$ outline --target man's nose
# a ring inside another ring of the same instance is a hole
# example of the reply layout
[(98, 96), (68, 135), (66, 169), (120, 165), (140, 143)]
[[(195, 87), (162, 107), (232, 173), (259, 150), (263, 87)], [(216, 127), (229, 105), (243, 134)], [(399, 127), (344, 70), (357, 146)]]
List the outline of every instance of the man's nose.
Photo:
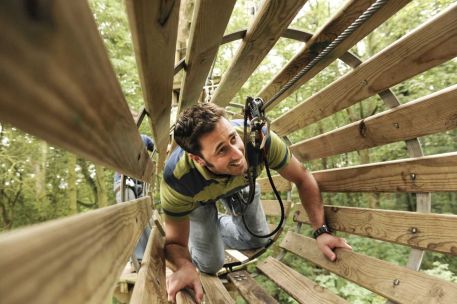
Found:
[(238, 160), (243, 157), (244, 157), (244, 153), (243, 148), (237, 145), (233, 145), (232, 148), (232, 159)]

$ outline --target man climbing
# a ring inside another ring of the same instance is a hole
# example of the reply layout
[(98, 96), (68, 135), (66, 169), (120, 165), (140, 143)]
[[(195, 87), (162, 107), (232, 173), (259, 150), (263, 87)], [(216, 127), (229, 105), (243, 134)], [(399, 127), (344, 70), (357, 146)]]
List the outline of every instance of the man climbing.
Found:
[[(227, 204), (237, 205), (235, 200), (240, 200), (249, 192), (246, 174), (248, 167), (245, 157), (245, 147), (242, 139), (243, 121), (229, 121), (225, 116), (224, 110), (212, 104), (208, 103), (187, 108), (179, 117), (175, 125), (174, 138), (178, 146), (171, 154), (166, 163), (161, 184), (161, 202), (165, 217), (166, 242), (165, 247), (166, 257), (177, 269), (167, 280), (168, 300), (175, 301), (177, 291), (187, 287), (194, 290), (197, 303), (203, 298), (202, 288), (196, 268), (202, 272), (214, 274), (221, 268), (224, 262), (224, 247), (242, 250), (263, 247), (269, 240), (253, 236), (247, 231), (241, 216), (218, 214), (215, 202), (220, 199)], [(313, 177), (290, 152), (285, 143), (272, 131), (265, 144), (269, 167), (275, 170), (283, 177), (296, 185), (301, 201), (309, 216), (319, 248), (331, 261), (337, 259), (333, 249), (340, 247), (351, 249), (344, 239), (333, 236), (325, 226), (324, 211), (318, 185)], [(246, 205), (239, 202), (238, 206), (246, 206), (242, 212), (249, 230), (258, 235), (268, 234), (267, 222), (259, 200), (260, 188), (256, 187), (255, 195), (251, 204)], [(259, 171), (264, 166), (259, 165)]]

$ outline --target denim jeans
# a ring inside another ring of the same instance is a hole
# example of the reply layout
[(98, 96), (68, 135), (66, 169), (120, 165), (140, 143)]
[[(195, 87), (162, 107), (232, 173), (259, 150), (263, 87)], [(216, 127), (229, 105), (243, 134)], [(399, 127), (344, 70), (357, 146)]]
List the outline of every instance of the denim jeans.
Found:
[[(141, 261), (143, 258), (144, 254), (150, 234), (151, 230), (148, 226), (146, 226), (138, 241), (137, 245), (136, 245), (134, 253), (137, 260)], [(128, 201), (136, 199), (133, 189), (127, 188), (123, 191), (125, 191), (125, 201)], [(121, 192), (117, 190), (116, 195), (116, 202), (118, 203), (122, 202), (121, 197)], [(120, 182), (119, 185), (114, 185), (116, 186), (120, 186)]]
[[(268, 238), (258, 238), (250, 234), (244, 226), (242, 216), (237, 216), (218, 214), (216, 203), (201, 206), (192, 211), (190, 215), (190, 226), (189, 249), (193, 262), (202, 272), (213, 274), (220, 270), (224, 263), (225, 252), (225, 248), (242, 250), (263, 247), (268, 243)], [(246, 223), (252, 232), (263, 235), (269, 233), (269, 229), (262, 206), (260, 203), (260, 190), (257, 184), (254, 200), (247, 208), (244, 215)]]

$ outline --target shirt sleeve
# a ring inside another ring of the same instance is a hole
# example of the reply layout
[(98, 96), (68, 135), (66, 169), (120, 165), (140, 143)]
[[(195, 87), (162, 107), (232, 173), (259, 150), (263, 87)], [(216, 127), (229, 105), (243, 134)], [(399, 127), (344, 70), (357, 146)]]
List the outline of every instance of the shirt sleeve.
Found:
[(189, 197), (183, 195), (174, 190), (162, 179), (160, 189), (161, 206), (165, 217), (172, 220), (177, 220), (177, 221), (189, 218), (189, 214), (196, 208), (196, 203)]
[(274, 170), (278, 171), (285, 167), (289, 162), (291, 158), (291, 153), (287, 145), (277, 134), (270, 130), (270, 135), (268, 139), (266, 144), (268, 149), (267, 156), (270, 168)]

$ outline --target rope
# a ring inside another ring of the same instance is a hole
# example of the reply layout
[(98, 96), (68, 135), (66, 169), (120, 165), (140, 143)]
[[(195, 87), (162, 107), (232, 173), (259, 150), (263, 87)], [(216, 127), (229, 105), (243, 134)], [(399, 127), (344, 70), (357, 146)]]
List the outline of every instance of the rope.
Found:
[(301, 78), (315, 66), (320, 60), (326, 56), (332, 51), (344, 40), (356, 30), (367, 20), (385, 4), (389, 0), (377, 0), (345, 30), (320, 53), (309, 63), (301, 70), (290, 80), (269, 100), (265, 104), (263, 108), (265, 109), (269, 106), (275, 101), (291, 87)]

